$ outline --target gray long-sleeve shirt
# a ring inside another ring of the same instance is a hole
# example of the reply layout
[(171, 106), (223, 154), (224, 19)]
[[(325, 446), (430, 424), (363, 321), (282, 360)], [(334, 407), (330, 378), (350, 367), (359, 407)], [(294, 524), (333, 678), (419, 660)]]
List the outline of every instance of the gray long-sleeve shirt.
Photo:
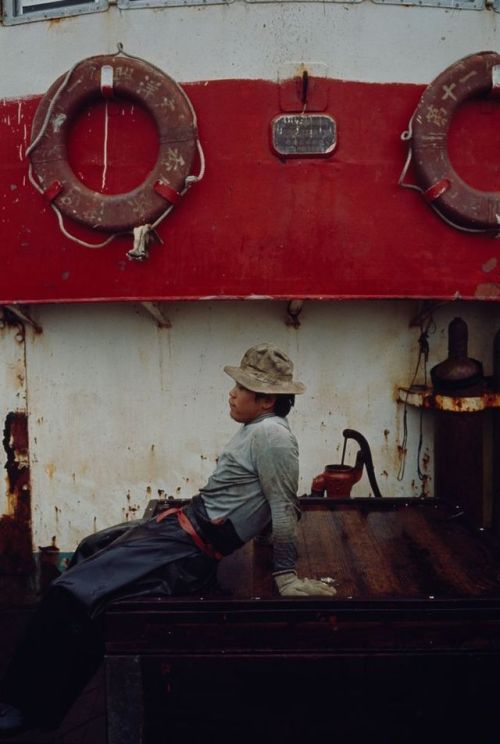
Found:
[(263, 415), (241, 427), (222, 452), (215, 471), (200, 492), (210, 520), (230, 519), (240, 539), (245, 542), (260, 534), (272, 521), (274, 572), (294, 570), (297, 555), (295, 537), (297, 516), (298, 460), (298, 445), (286, 419), (272, 413)]

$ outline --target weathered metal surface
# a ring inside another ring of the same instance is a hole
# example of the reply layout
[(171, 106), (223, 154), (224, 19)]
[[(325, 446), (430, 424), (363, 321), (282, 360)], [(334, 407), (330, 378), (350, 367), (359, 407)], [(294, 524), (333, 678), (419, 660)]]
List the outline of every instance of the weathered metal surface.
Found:
[(34, 571), (33, 550), (31, 532), (31, 490), (29, 461), (27, 416), (25, 412), (12, 412), (7, 415), (3, 433), (3, 447), (6, 454), (6, 478), (9, 513), (0, 517), (0, 585), (2, 589), (2, 600), (7, 601), (22, 597), (28, 589), (29, 581)]
[[(417, 196), (397, 188), (396, 175), (403, 155), (399, 136), (420, 89), (412, 85), (394, 84), (384, 86), (337, 80), (328, 80), (331, 111), (340, 132), (338, 149), (332, 158), (295, 160), (284, 165), (273, 153), (266, 133), (276, 112), (277, 82), (226, 80), (184, 86), (197, 111), (207, 162), (206, 176), (199, 189), (193, 190), (158, 231), (165, 245), (157, 244), (148, 267), (138, 267), (123, 259), (130, 240), (125, 235), (98, 253), (72, 243), (61, 235), (52, 211), (27, 180), (24, 133), (30, 127), (38, 99), (5, 102), (0, 105), (2, 173), (0, 183), (6, 199), (2, 222), (4, 260), (11, 268), (0, 276), (0, 301), (11, 303), (111, 299), (170, 299), (274, 297), (278, 298), (475, 297), (479, 285), (500, 283), (500, 266), (491, 267), (496, 245), (489, 238), (459, 234), (437, 218)], [(106, 191), (124, 191), (141, 182), (144, 167), (158, 146), (155, 131), (147, 117), (139, 118), (140, 107), (116, 107), (108, 118), (109, 156), (104, 163), (102, 138), (107, 114), (104, 101), (82, 118), (78, 136), (69, 137), (68, 152), (72, 168), (85, 185), (98, 190), (106, 170)], [(499, 135), (494, 116), (484, 117), (473, 107), (457, 119), (456, 128), (481, 130), (478, 138), (451, 136), (450, 149), (468, 177), (496, 179), (495, 162), (489, 155)], [(95, 233), (75, 225), (75, 236), (94, 243)], [(483, 159), (472, 157), (470, 139), (478, 140)], [(359, 117), (359, 110), (377, 111), (377, 118)], [(19, 110), (19, 125), (6, 126), (16, 119)], [(237, 246), (229, 258), (227, 246)], [(436, 270), (427, 270), (431, 260)]]
[[(403, 406), (395, 403), (398, 385), (411, 378), (416, 357), (418, 331), (407, 327), (415, 309), (412, 302), (332, 304), (304, 302), (299, 329), (283, 324), (286, 303), (171, 303), (165, 308), (173, 327), (160, 329), (143, 308), (132, 305), (97, 305), (36, 307), (33, 315), (44, 329), (43, 335), (26, 334), (29, 383), (30, 436), (34, 546), (49, 546), (54, 535), (62, 555), (73, 550), (84, 535), (140, 515), (149, 499), (161, 494), (188, 498), (206, 483), (223, 448), (236, 429), (227, 412), (227, 394), (231, 380), (222, 371), (224, 364), (238, 363), (244, 350), (260, 339), (271, 339), (290, 354), (308, 387), (305, 395), (298, 398), (288, 420), (299, 440), (301, 473), (299, 493), (309, 492), (312, 479), (329, 463), (341, 462), (344, 428), (359, 428), (370, 442), (376, 477), (383, 497), (421, 495), (416, 465), (421, 411), (408, 406), (407, 462), (404, 477), (398, 480), (403, 432)], [(461, 308), (470, 326), (473, 356), (487, 363), (493, 337), (500, 324), (500, 307), (468, 305)], [(446, 354), (446, 327), (458, 308), (454, 304), (436, 313), (437, 332), (430, 338), (429, 366)], [(432, 417), (424, 410), (421, 466), (427, 474), (426, 493), (434, 492)], [(353, 487), (352, 497), (368, 496), (371, 490), (366, 477)], [(357, 447), (354, 441), (349, 443), (345, 462), (354, 463)], [(13, 385), (24, 366), (14, 361), (10, 373)], [(6, 411), (16, 408), (15, 392)], [(9, 336), (15, 351), (23, 349)]]
[(1, 431), (0, 465), (3, 486), (0, 496), (0, 603), (22, 603), (31, 593), (34, 568), (31, 527), (31, 481), (28, 432), (26, 364), (26, 336), (24, 324), (20, 318), (6, 308), (0, 308), (0, 408)]
[(434, 417), (435, 492), (437, 496), (464, 510), (467, 516), (479, 527), (485, 526), (485, 510), (483, 488), (484, 481), (483, 432), (483, 422), (481, 416), (465, 413), (460, 415), (444, 411), (436, 411)]
[(432, 387), (424, 389), (414, 389), (400, 388), (398, 394), (398, 401), (405, 402), (412, 406), (421, 407), (432, 410), (440, 410), (461, 413), (470, 413), (481, 412), (487, 409), (496, 409), (500, 408), (500, 393), (493, 391), (486, 391), (480, 395), (472, 396), (458, 396), (434, 394)]

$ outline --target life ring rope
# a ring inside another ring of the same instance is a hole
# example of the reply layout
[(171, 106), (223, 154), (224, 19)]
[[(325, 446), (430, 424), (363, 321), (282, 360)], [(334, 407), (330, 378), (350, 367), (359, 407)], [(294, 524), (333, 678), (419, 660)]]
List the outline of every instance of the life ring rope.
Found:
[[(139, 225), (127, 230), (115, 232), (100, 243), (91, 243), (81, 239), (70, 233), (64, 223), (64, 217), (56, 203), (51, 199), (50, 204), (56, 215), (59, 228), (64, 236), (77, 244), (90, 249), (101, 249), (108, 245), (118, 236), (132, 234), (134, 238), (134, 247), (126, 253), (130, 259), (141, 261), (148, 257), (148, 245), (153, 235), (160, 243), (164, 243), (156, 230), (161, 223), (170, 213), (179, 199), (187, 193), (190, 187), (204, 178), (206, 164), (204, 152), (198, 135), (195, 142), (199, 161), (199, 171), (197, 175), (191, 174), (185, 177), (183, 188), (176, 192), (165, 184), (164, 189), (171, 194), (169, 205), (159, 216), (155, 221), (150, 224)], [(39, 130), (33, 138), (25, 153), (27, 158), (36, 149), (46, 133), (53, 112), (59, 98), (67, 87), (74, 71), (87, 60), (80, 60), (68, 70), (49, 103), (42, 123)], [(47, 196), (48, 189), (44, 189), (33, 175), (33, 164), (30, 158), (28, 170), (28, 178), (35, 189), (43, 196)], [(140, 62), (145, 63), (143, 59), (125, 52), (122, 42), (117, 44), (118, 51), (112, 54), (101, 56), (113, 58), (122, 55)], [(197, 117), (189, 97), (179, 88), (191, 114), (194, 129), (197, 133)], [(157, 191), (161, 194), (161, 184)], [(51, 189), (54, 185), (57, 189), (57, 184), (52, 184)], [(173, 198), (175, 194), (175, 204)]]
[[(413, 157), (413, 150), (411, 144), (413, 136), (413, 120), (414, 116), (412, 116), (409, 122), (407, 130), (402, 132), (400, 138), (404, 142), (409, 142), (408, 150), (406, 159), (398, 181), (398, 185), (409, 190), (414, 190), (424, 195), (426, 191), (417, 184), (405, 182), (405, 179)], [(426, 201), (433, 210), (445, 223), (458, 230), (469, 233), (479, 234), (492, 233), (488, 229), (470, 228), (457, 224), (444, 215), (440, 210), (435, 207), (431, 200)], [(500, 231), (495, 237), (500, 238)]]
[[(500, 192), (480, 190), (471, 186), (460, 177), (451, 163), (447, 147), (447, 141), (452, 119), (456, 111), (466, 100), (477, 97), (498, 96), (500, 76), (500, 55), (495, 52), (479, 52), (465, 57), (444, 70), (424, 91), (406, 129), (400, 139), (409, 143), (407, 155), (398, 183), (401, 187), (418, 191), (426, 202), (445, 223), (462, 232), (500, 237)], [(405, 180), (412, 160), (416, 183), (409, 183)]]

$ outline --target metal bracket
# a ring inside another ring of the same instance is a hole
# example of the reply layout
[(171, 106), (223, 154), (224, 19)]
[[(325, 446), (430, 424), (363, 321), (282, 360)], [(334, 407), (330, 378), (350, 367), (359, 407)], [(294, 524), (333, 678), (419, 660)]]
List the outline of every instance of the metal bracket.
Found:
[(325, 63), (317, 62), (300, 62), (286, 62), (280, 65), (278, 72), (279, 94), (279, 103), (281, 112), (296, 112), (307, 111), (308, 113), (326, 111), (329, 101), (329, 88), (327, 83), (328, 67)]
[(148, 313), (157, 321), (158, 327), (163, 328), (171, 328), (172, 324), (168, 317), (166, 316), (160, 303), (156, 302), (142, 302), (141, 304)]
[[(24, 306), (18, 305), (4, 305), (0, 307), (5, 311), (6, 310), (11, 314), (15, 316), (22, 324), (26, 324), (30, 325), (37, 334), (43, 333), (43, 329), (31, 316), (28, 311)], [(3, 318), (6, 325), (8, 324), (8, 319)]]
[(286, 325), (291, 326), (295, 328), (299, 328), (301, 324), (299, 318), (303, 308), (303, 300), (290, 300), (287, 305), (287, 316), (285, 320)]

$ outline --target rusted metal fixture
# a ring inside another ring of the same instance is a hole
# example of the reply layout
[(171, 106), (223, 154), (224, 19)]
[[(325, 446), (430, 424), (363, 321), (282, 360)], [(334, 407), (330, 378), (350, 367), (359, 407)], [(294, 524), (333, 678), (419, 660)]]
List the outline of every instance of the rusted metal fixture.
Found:
[(448, 358), (431, 369), (431, 375), (434, 391), (443, 394), (453, 394), (458, 393), (459, 396), (472, 396), (481, 394), (485, 388), (482, 364), (477, 360), (468, 357), (468, 326), (462, 318), (457, 317), (449, 323), (448, 334)]
[(286, 325), (296, 328), (299, 328), (301, 324), (300, 318), (303, 308), (303, 300), (290, 300), (287, 305), (287, 315), (285, 321)]
[(496, 409), (500, 408), (500, 392), (492, 391), (488, 389), (484, 391), (481, 395), (464, 396), (460, 395), (447, 395), (435, 394), (433, 388), (427, 387), (413, 386), (410, 388), (400, 388), (398, 394), (398, 400), (409, 405), (425, 409), (467, 413), (476, 413), (488, 409)]
[[(365, 437), (355, 430), (346, 429), (343, 431), (344, 443), (341, 464), (331, 464), (326, 466), (324, 471), (313, 479), (311, 489), (311, 496), (323, 496), (326, 491), (326, 496), (330, 498), (349, 498), (353, 487), (361, 478), (365, 464), (369, 480), (374, 496), (378, 498), (382, 497), (376, 481), (370, 447)], [(360, 448), (357, 453), (354, 467), (344, 464), (346, 448), (348, 439), (353, 439), (358, 443)]]
[[(434, 422), (435, 485), (437, 496), (462, 509), (475, 525), (484, 525), (483, 472), (483, 419), (479, 413), (461, 412), (458, 406), (455, 411), (436, 411)], [(484, 390), (485, 385), (481, 362), (467, 357), (467, 346), (468, 334), (466, 323), (460, 318), (456, 318), (449, 324), (449, 358), (431, 369), (431, 376), (435, 390), (446, 393), (451, 393), (456, 401), (462, 397), (480, 395)]]
[(28, 442), (28, 432), (27, 413), (20, 411), (8, 413), (5, 422), (3, 444), (6, 453), (7, 491), (10, 513), (0, 518), (0, 600), (7, 603), (23, 601), (26, 597), (34, 571), (31, 528), (31, 493)]
[(141, 304), (144, 309), (156, 320), (159, 328), (165, 328), (167, 329), (172, 327), (172, 323), (166, 314), (161, 303), (155, 302), (142, 302)]
[(52, 537), (51, 545), (39, 547), (40, 571), (40, 589), (43, 594), (47, 589), (51, 582), (58, 577), (61, 573), (58, 566), (60, 551), (56, 544), (56, 536)]
[[(8, 324), (8, 317), (10, 313), (18, 319), (18, 323), (15, 324), (19, 326), (19, 322), (22, 324), (28, 324), (32, 327), (36, 334), (41, 334), (43, 331), (42, 327), (32, 318), (27, 308), (21, 305), (8, 305), (4, 306), (4, 313), (2, 321), (6, 324)], [(7, 320), (5, 314), (7, 314)]]
[(461, 508), (476, 526), (484, 526), (483, 486), (484, 482), (483, 465), (483, 424), (482, 415), (475, 413), (452, 413), (444, 411), (436, 411), (434, 423), (435, 495), (453, 505)]

